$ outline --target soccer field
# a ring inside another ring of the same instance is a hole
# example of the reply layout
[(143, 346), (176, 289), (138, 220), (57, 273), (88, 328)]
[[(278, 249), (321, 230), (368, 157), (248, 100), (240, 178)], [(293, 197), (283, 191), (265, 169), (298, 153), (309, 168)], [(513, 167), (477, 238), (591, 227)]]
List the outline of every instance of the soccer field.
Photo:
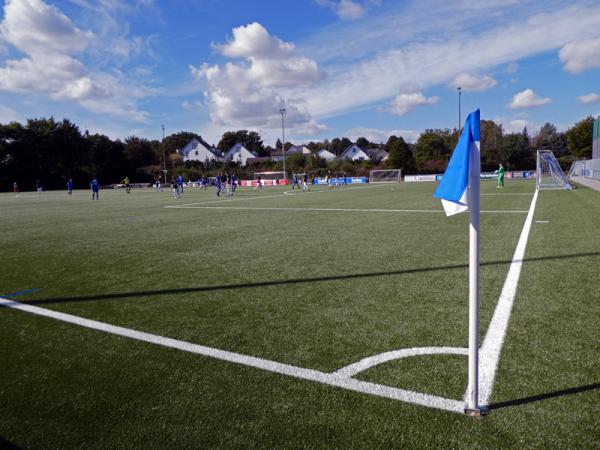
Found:
[[(0, 275), (0, 298), (37, 307), (30, 310), (0, 307), (0, 356), (2, 364), (0, 444), (36, 448), (363, 448), (400, 447), (455, 448), (600, 448), (600, 237), (600, 193), (584, 187), (573, 191), (540, 191), (534, 204), (534, 182), (509, 180), (501, 191), (491, 182), (481, 182), (481, 343), (486, 337), (511, 265), (523, 263), (504, 340), (494, 344), (501, 353), (485, 418), (475, 419), (458, 413), (467, 383), (468, 260), (468, 213), (447, 218), (433, 195), (434, 183), (351, 186), (329, 189), (317, 186), (309, 193), (290, 192), (284, 187), (255, 192), (241, 187), (233, 198), (216, 198), (214, 191), (186, 190), (178, 201), (166, 190), (101, 191), (99, 202), (92, 202), (89, 192), (0, 194), (3, 269)], [(533, 213), (524, 260), (513, 260), (530, 208)], [(455, 349), (449, 352), (416, 355), (419, 348)]]

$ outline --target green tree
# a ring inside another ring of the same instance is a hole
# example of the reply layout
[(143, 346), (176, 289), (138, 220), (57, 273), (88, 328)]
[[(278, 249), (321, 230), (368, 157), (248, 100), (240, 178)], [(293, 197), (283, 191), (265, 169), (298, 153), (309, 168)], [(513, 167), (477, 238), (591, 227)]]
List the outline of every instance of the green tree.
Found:
[(268, 156), (264, 148), (263, 142), (259, 133), (255, 131), (241, 130), (233, 132), (229, 131), (223, 134), (222, 138), (217, 145), (217, 148), (223, 152), (226, 152), (237, 143), (241, 144), (250, 151), (260, 156)]
[(453, 140), (450, 130), (446, 129), (426, 129), (420, 136), (414, 146), (414, 156), (417, 170), (422, 173), (427, 173), (444, 171), (451, 152), (451, 144)]
[(593, 125), (595, 119), (591, 116), (588, 117), (578, 122), (566, 132), (567, 144), (569, 153), (576, 159), (591, 159), (592, 155)]
[(367, 149), (365, 148), (369, 147), (370, 143), (365, 137), (360, 137), (356, 140), (356, 144), (359, 148), (363, 149)]
[(401, 168), (403, 173), (414, 173), (416, 166), (412, 151), (402, 137), (391, 136), (386, 145), (386, 149), (389, 154), (386, 165), (391, 168)]

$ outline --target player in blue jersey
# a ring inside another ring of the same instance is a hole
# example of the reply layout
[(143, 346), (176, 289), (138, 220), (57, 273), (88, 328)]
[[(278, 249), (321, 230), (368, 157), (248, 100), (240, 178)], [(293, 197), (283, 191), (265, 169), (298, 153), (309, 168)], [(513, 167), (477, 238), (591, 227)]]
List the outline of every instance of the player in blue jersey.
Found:
[(219, 174), (218, 173), (215, 179), (216, 195), (220, 197), (220, 193), (222, 190), (221, 175)]
[(92, 192), (92, 200), (99, 200), (99, 184), (96, 178), (94, 178), (90, 184)]
[(180, 193), (183, 193), (183, 178), (181, 174), (177, 177), (177, 185)]
[(68, 195), (72, 195), (73, 187), (73, 181), (74, 180), (70, 179), (67, 182), (67, 191)]

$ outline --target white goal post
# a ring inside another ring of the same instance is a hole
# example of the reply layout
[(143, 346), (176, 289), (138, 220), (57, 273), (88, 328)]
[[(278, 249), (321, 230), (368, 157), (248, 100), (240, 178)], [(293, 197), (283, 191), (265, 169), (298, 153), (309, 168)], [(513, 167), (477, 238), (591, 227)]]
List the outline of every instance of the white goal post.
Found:
[(537, 150), (536, 177), (536, 189), (571, 189), (572, 187), (560, 166), (555, 156), (551, 150)]
[(370, 170), (369, 183), (400, 183), (402, 179), (401, 176), (401, 169), (390, 169), (386, 170)]

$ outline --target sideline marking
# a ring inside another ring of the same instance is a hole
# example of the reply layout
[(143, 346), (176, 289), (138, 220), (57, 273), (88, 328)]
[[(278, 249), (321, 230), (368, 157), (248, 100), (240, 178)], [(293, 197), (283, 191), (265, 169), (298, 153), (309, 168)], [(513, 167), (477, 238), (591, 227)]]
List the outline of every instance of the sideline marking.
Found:
[[(432, 210), (408, 209), (371, 209), (349, 208), (309, 208), (287, 207), (249, 207), (227, 206), (189, 206), (184, 205), (180, 206), (167, 206), (168, 208), (179, 209), (208, 209), (231, 210), (245, 210), (250, 211), (254, 210), (259, 211), (291, 211), (336, 212), (373, 212), (396, 213), (443, 213), (444, 211), (440, 209)], [(514, 213), (523, 214), (529, 212), (524, 210), (488, 210), (479, 212), (484, 213)]]
[(41, 290), (41, 288), (34, 288), (30, 289), (19, 291), (12, 293), (10, 293), (0, 294), (0, 297), (6, 297), (10, 298), (24, 295), (28, 294), (35, 293)]
[(483, 343), (480, 348), (480, 361), (479, 365), (480, 377), (479, 385), (480, 393), (480, 406), (488, 407), (492, 392), (501, 351), (505, 337), (519, 280), (529, 234), (533, 218), (538, 195), (537, 189), (533, 197), (509, 270)]
[(439, 409), (463, 414), (464, 405), (462, 401), (392, 387), (364, 381), (358, 380), (334, 373), (327, 373), (311, 369), (304, 368), (265, 359), (222, 350), (162, 336), (130, 329), (51, 310), (14, 301), (0, 298), (0, 307), (5, 307), (43, 316), (89, 328), (149, 343), (163, 346), (256, 368), (305, 380), (313, 381), (332, 386), (354, 391)]

